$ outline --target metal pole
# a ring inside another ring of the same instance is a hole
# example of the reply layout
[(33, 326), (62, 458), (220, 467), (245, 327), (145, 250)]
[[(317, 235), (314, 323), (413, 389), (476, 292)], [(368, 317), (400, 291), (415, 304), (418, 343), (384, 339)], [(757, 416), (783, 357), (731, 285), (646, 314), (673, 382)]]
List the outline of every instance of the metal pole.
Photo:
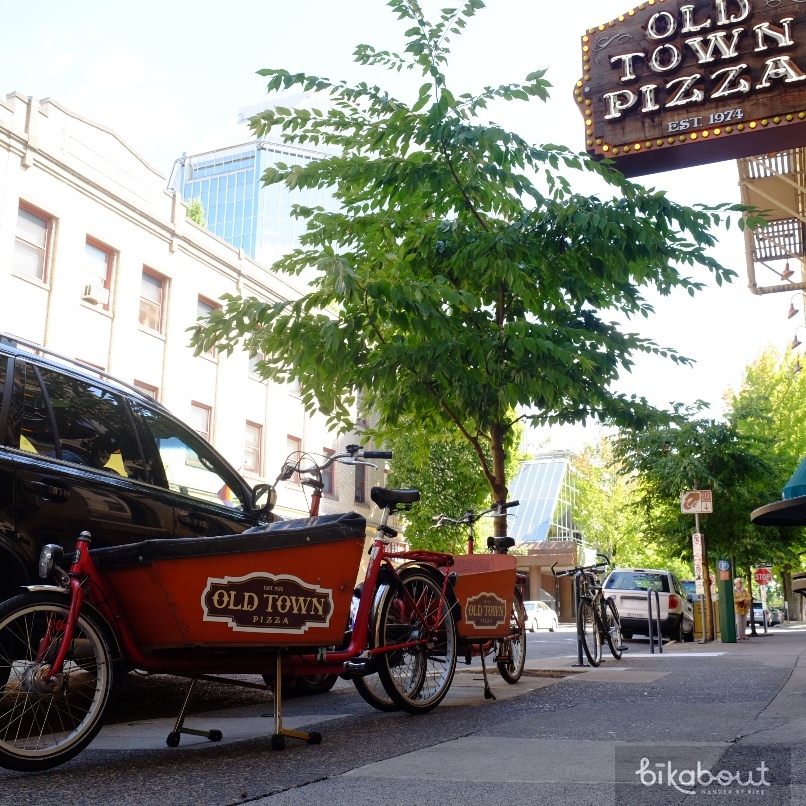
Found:
[(577, 663), (571, 666), (586, 667), (583, 656), (582, 636), (580, 627), (579, 608), (580, 603), (579, 582), (580, 573), (578, 571), (573, 578), (573, 595), (575, 606), (577, 626)]
[(653, 624), (653, 616), (651, 595), (651, 591), (649, 588), (647, 591), (648, 617), (648, 629), (650, 648), (651, 654), (654, 654)]
[(657, 627), (657, 637), (659, 650), (659, 654), (663, 654), (663, 639), (661, 625), (661, 613), (659, 601), (659, 593), (656, 589), (655, 592)]

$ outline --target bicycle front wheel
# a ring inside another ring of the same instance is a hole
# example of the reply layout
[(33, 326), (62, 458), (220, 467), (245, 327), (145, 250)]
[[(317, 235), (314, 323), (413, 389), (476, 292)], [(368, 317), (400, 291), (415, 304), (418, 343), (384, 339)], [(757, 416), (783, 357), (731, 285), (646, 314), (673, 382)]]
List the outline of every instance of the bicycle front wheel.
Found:
[(514, 594), (510, 623), (510, 633), (506, 639), (496, 641), (498, 671), (501, 676), (507, 683), (514, 684), (520, 679), (524, 669), (526, 652), (526, 635), (525, 624), (526, 618), (522, 595), (516, 587)]
[(378, 623), (378, 647), (402, 644), (411, 645), (377, 654), (380, 679), (391, 700), (407, 713), (418, 714), (430, 711), (442, 701), (451, 684), (456, 664), (457, 634), (452, 609), (442, 596), (442, 589), (427, 572), (417, 569), (400, 572), (400, 581), (406, 593), (392, 587), (381, 608)]
[(581, 639), (585, 654), (590, 664), (595, 667), (600, 665), (602, 658), (602, 638), (599, 630), (594, 606), (590, 599), (582, 599), (579, 603), (577, 615), (577, 632)]
[(621, 628), (619, 614), (613, 602), (609, 600), (605, 600), (603, 604), (603, 612), (605, 632), (605, 636), (610, 650), (613, 656), (617, 660), (621, 658), (623, 653)]
[(391, 699), (387, 693), (379, 674), (371, 674), (364, 677), (355, 678), (353, 681), (355, 688), (364, 701), (376, 709), (385, 712), (392, 712), (400, 710), (400, 706)]
[(63, 643), (69, 605), (68, 596), (37, 593), (18, 596), (0, 605), (0, 680), (3, 684), (0, 693), (0, 766), (19, 771), (37, 771), (47, 769), (68, 761), (86, 747), (100, 730), (114, 681), (115, 665), (104, 625), (89, 611), (80, 613), (61, 673), (50, 679), (51, 665)]

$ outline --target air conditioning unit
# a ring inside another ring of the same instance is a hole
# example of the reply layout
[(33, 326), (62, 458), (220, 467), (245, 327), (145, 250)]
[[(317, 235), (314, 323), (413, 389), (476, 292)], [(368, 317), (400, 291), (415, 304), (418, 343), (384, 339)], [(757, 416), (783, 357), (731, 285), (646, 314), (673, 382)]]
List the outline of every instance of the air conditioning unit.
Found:
[(82, 296), (82, 301), (95, 305), (104, 305), (108, 303), (109, 297), (109, 290), (101, 286), (93, 284), (88, 284), (83, 287)]

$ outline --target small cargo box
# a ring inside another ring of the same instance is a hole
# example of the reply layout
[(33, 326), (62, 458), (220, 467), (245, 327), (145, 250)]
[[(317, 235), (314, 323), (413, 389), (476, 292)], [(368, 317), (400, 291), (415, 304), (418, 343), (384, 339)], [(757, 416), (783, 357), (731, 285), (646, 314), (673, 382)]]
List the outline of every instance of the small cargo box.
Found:
[(517, 561), (514, 556), (493, 554), (454, 555), (454, 564), (450, 570), (458, 575), (454, 591), (461, 609), (461, 618), (457, 624), (460, 640), (500, 638), (510, 633), (510, 623), (516, 580), (516, 569)]
[(141, 648), (148, 650), (195, 646), (327, 646), (341, 644), (348, 625), (351, 602), (365, 542), (365, 519), (356, 512), (278, 522), (237, 535), (201, 538), (151, 540), (131, 545), (91, 550), (92, 557)]

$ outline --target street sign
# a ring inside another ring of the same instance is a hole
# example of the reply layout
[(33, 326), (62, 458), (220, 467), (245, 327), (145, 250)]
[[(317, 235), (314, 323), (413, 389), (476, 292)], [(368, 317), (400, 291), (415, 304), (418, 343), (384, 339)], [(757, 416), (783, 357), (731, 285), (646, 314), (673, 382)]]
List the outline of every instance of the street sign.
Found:
[(754, 578), (757, 584), (764, 586), (769, 585), (772, 580), (772, 575), (770, 571), (766, 568), (760, 568), (754, 573)]
[(730, 565), (728, 561), (726, 560), (719, 560), (717, 566), (718, 564), (718, 569), (721, 571), (727, 571), (730, 569)]
[(680, 494), (681, 510), (682, 514), (709, 514), (713, 512), (712, 490), (695, 490), (693, 491), (687, 491)]
[(702, 535), (699, 533), (693, 533), (692, 538), (693, 556), (695, 560), (698, 559), (702, 559), (703, 548), (703, 544)]

